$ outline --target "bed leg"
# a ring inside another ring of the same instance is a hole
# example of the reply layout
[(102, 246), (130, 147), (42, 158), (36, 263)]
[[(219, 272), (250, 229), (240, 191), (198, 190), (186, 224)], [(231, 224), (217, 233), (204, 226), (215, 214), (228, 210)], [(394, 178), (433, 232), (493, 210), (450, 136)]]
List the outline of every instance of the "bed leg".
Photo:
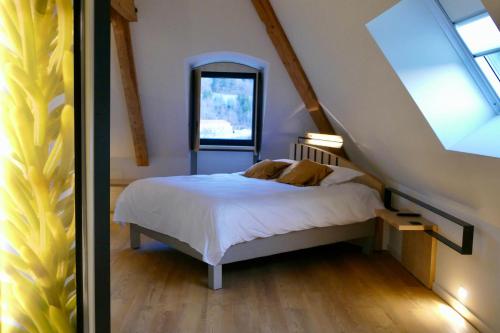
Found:
[(141, 243), (140, 232), (135, 224), (129, 224), (130, 228), (130, 247), (133, 249), (139, 249), (141, 245)]
[(218, 265), (212, 266), (214, 265), (208, 265), (208, 284), (209, 288), (214, 290), (221, 289), (222, 287), (222, 265)]
[(374, 245), (374, 237), (368, 237), (363, 240), (362, 251), (365, 255), (369, 255), (373, 253)]

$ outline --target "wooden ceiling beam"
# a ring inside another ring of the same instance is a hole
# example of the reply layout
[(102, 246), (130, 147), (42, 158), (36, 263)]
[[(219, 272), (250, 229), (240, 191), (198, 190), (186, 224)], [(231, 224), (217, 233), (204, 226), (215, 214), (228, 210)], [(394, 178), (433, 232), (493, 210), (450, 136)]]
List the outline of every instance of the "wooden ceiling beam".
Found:
[(116, 44), (122, 81), (128, 112), (128, 116), (131, 128), (137, 166), (148, 166), (149, 162), (147, 144), (141, 108), (140, 98), (139, 94), (130, 32), (129, 21), (117, 11), (111, 8), (111, 21), (113, 28)]
[[(269, 0), (252, 0), (255, 10), (265, 26), (268, 34), (295, 87), (304, 103), (320, 133), (329, 134), (336, 134), (323, 109), (311, 84), (280, 22)], [(345, 151), (342, 149), (334, 151), (339, 155), (346, 157)]]
[(137, 17), (136, 10), (134, 2), (134, 0), (111, 0), (111, 7), (119, 14), (129, 22), (133, 22), (137, 21)]

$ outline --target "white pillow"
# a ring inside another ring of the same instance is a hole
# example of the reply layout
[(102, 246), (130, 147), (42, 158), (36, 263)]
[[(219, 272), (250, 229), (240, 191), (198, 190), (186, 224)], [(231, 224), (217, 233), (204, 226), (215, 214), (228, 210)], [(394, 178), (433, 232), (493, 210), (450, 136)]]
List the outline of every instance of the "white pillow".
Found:
[(328, 166), (335, 172), (333, 172), (321, 181), (320, 186), (325, 187), (350, 181), (365, 174), (359, 171), (349, 168), (342, 167), (330, 165)]
[(273, 161), (278, 162), (283, 162), (287, 163), (292, 164), (296, 162), (297, 162), (297, 161), (290, 159), (277, 159)]

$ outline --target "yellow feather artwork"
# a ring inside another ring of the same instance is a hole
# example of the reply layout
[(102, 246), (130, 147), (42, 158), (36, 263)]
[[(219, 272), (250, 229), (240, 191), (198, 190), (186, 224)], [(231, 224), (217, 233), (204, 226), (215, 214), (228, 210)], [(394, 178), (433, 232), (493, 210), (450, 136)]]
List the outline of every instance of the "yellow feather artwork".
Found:
[(76, 331), (75, 229), (74, 178), (74, 165), (73, 4), (72, 0), (0, 0), (0, 247), (0, 332), (51, 332), (70, 333)]

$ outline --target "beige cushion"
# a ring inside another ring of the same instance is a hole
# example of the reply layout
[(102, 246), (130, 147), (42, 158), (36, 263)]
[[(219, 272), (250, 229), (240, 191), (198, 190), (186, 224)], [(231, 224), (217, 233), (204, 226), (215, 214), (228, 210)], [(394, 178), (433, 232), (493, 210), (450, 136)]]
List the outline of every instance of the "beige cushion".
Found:
[(290, 163), (277, 161), (274, 161), (267, 159), (253, 165), (247, 170), (244, 172), (243, 176), (251, 178), (264, 179), (274, 179), (278, 177), (282, 171), (290, 165)]
[(315, 186), (319, 185), (321, 181), (331, 173), (334, 171), (326, 165), (314, 162), (310, 160), (304, 160), (299, 162), (287, 173), (282, 175), (278, 180), (278, 182), (284, 183), (297, 186)]
[(284, 175), (289, 173), (299, 162), (300, 161), (290, 160), (286, 160), (282, 159), (284, 160), (275, 160), (278, 161), (285, 161), (291, 163), (290, 165), (281, 172), (280, 177), (284, 176)]

